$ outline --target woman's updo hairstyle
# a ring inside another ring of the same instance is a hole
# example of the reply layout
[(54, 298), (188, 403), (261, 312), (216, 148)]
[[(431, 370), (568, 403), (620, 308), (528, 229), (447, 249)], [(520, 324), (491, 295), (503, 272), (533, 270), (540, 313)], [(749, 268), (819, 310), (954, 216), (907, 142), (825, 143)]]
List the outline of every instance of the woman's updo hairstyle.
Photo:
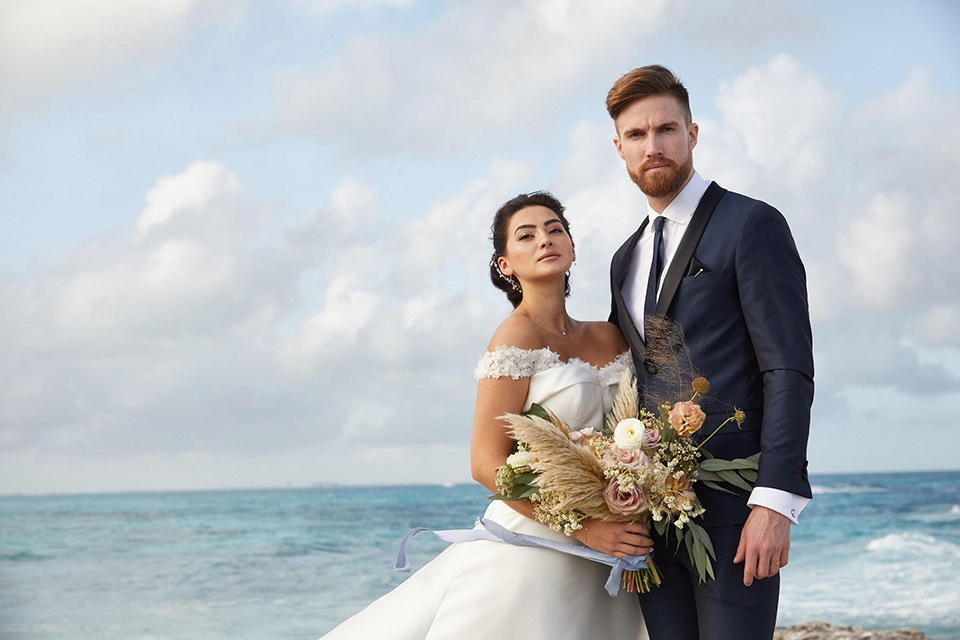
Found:
[[(522, 290), (515, 275), (507, 276), (502, 274), (497, 263), (497, 259), (504, 255), (508, 234), (508, 225), (512, 216), (519, 211), (530, 206), (544, 206), (556, 214), (567, 234), (570, 235), (569, 223), (564, 215), (565, 208), (555, 196), (545, 190), (525, 194), (521, 194), (507, 201), (499, 208), (494, 217), (492, 227), (493, 256), (490, 262), (490, 276), (492, 283), (506, 294), (513, 307), (517, 307), (522, 299)], [(570, 296), (569, 273), (565, 277), (565, 295)]]

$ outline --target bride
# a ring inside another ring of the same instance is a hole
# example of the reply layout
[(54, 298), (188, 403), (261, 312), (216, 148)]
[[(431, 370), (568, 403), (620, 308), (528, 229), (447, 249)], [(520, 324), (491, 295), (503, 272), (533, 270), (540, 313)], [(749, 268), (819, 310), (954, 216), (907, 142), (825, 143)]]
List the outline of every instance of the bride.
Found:
[[(471, 445), (472, 477), (494, 493), (496, 469), (506, 461), (513, 445), (500, 416), (523, 412), (536, 402), (556, 413), (571, 429), (603, 426), (603, 413), (609, 410), (623, 369), (632, 365), (624, 338), (612, 323), (576, 321), (566, 313), (565, 297), (569, 294), (569, 271), (576, 254), (562, 204), (548, 192), (517, 195), (497, 211), (492, 225), (494, 252), (490, 267), (493, 284), (505, 292), (515, 309), (497, 328), (474, 374), (479, 379)], [(331, 631), (324, 639), (498, 639), (512, 636), (526, 640), (609, 638), (632, 640), (646, 638), (636, 594), (621, 592), (612, 599), (604, 589), (609, 567), (552, 550), (482, 540), (454, 543), (404, 583)], [(533, 503), (493, 501), (483, 516), (513, 531), (591, 548), (618, 557), (648, 553), (651, 543), (646, 526), (586, 519), (571, 539), (533, 520)]]

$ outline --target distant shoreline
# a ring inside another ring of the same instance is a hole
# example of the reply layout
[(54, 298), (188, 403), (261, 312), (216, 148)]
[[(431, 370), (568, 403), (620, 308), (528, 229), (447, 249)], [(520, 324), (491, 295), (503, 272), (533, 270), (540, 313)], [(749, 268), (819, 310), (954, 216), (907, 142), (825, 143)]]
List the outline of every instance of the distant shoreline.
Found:
[[(5, 492), (0, 489), (0, 499), (9, 498), (132, 495), (233, 492), (326, 490), (333, 489), (391, 489), (414, 488), (450, 488), (476, 485), (471, 481), (447, 481), (443, 482), (428, 482), (385, 484), (380, 483), (356, 484), (329, 482), (317, 482), (307, 485), (233, 487), (207, 488), (141, 489), (106, 491), (50, 492)], [(895, 475), (932, 475), (956, 473), (960, 472), (960, 468), (935, 470), (899, 471), (842, 472), (830, 473), (810, 473), (811, 484), (815, 486), (818, 479), (848, 477), (890, 476)]]

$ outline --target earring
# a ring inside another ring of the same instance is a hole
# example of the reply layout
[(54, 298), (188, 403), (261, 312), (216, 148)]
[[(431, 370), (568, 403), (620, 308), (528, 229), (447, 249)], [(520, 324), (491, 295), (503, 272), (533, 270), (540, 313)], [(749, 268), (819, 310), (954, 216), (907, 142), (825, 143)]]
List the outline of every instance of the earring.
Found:
[(496, 259), (496, 255), (490, 260), (490, 265), (496, 268), (499, 277), (508, 282), (515, 292), (522, 293), (521, 286), (515, 276), (508, 276), (503, 273)]

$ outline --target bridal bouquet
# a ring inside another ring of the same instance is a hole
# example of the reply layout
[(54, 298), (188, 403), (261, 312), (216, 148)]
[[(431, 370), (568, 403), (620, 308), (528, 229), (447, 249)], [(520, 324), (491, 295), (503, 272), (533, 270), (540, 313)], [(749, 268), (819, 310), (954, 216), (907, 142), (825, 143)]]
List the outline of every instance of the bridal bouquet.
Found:
[[(693, 380), (690, 399), (659, 405), (657, 415), (638, 405), (636, 383), (631, 371), (626, 371), (620, 382), (616, 399), (602, 431), (588, 428), (573, 432), (550, 411), (535, 403), (527, 414), (505, 416), (518, 448), (497, 471), (497, 494), (492, 499), (514, 500), (531, 499), (537, 520), (570, 536), (584, 518), (623, 522), (651, 522), (658, 533), (666, 536), (672, 524), (680, 543), (684, 544), (702, 582), (714, 576), (713, 565), (716, 555), (706, 530), (692, 520), (705, 512), (692, 488), (697, 481), (722, 491), (729, 491), (719, 483), (728, 483), (748, 491), (756, 478), (759, 455), (730, 461), (715, 459), (701, 447), (729, 421), (743, 422), (744, 414), (739, 409), (698, 445), (691, 437), (701, 429), (706, 417), (697, 400), (709, 392), (709, 383), (702, 376)], [(660, 582), (659, 573), (651, 560), (648, 569), (622, 572), (622, 587), (628, 591), (648, 591)]]

